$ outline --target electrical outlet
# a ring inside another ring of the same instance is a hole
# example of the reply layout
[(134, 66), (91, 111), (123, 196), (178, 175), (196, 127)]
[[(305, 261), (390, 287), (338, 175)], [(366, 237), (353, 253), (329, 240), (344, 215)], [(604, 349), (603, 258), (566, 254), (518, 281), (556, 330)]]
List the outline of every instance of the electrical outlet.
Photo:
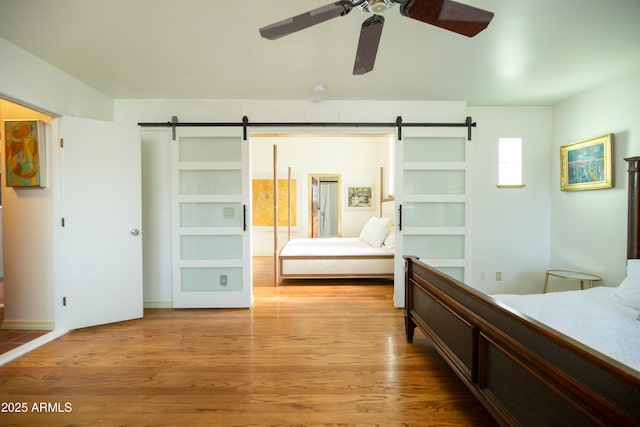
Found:
[(227, 275), (221, 275), (220, 278), (220, 285), (222, 286), (226, 286), (227, 284)]
[(496, 276), (496, 281), (501, 281), (502, 279), (502, 272), (496, 272), (495, 278)]

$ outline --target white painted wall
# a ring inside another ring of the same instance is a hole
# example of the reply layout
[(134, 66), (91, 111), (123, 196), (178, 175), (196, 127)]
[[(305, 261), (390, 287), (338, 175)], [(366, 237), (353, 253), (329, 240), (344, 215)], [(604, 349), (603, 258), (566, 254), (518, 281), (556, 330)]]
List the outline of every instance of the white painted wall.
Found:
[(169, 171), (171, 162), (170, 143), (170, 133), (165, 129), (143, 129), (141, 133), (142, 165), (142, 220), (143, 228), (142, 232), (143, 240), (143, 292), (145, 304), (150, 307), (167, 307), (172, 299), (172, 258), (171, 237), (172, 233), (171, 210), (171, 175)]
[[(549, 233), (550, 215), (549, 186), (551, 181), (548, 162), (551, 145), (551, 107), (469, 107), (468, 112), (478, 124), (473, 131), (472, 151), (473, 175), (472, 201), (473, 276), (471, 284), (486, 293), (533, 293), (542, 291), (545, 270), (548, 269), (550, 242)], [(523, 139), (523, 176), (524, 188), (497, 188), (498, 168), (498, 139), (503, 137), (519, 137)], [(496, 280), (496, 272), (502, 272), (502, 281)]]
[(113, 120), (113, 99), (35, 56), (1, 38), (0, 39), (0, 94), (0, 98), (5, 98), (53, 115), (67, 115), (104, 120)]
[[(162, 100), (121, 100), (114, 101), (114, 113), (115, 121), (132, 123), (145, 122), (169, 122), (174, 114), (181, 122), (240, 122), (244, 115), (254, 122), (395, 122), (397, 116), (401, 116), (405, 122), (460, 122), (464, 113), (465, 103), (461, 101), (335, 101), (315, 102), (295, 100)], [(273, 134), (283, 129), (271, 128), (258, 128), (260, 132), (267, 130)], [(298, 129), (302, 132), (310, 129)], [(327, 131), (327, 128), (318, 130)]]
[[(5, 307), (3, 327), (20, 329), (31, 328), (53, 328), (54, 324), (53, 297), (54, 293), (53, 215), (54, 211), (53, 190), (51, 183), (51, 152), (52, 148), (51, 133), (46, 134), (46, 149), (45, 158), (49, 185), (45, 188), (20, 188), (6, 187), (4, 177), (4, 149), (2, 155), (2, 212), (2, 244), (3, 248)], [(51, 119), (47, 116), (0, 99), (0, 121), (15, 119), (41, 120), (48, 123)], [(2, 136), (0, 145), (4, 146), (4, 125), (2, 125)]]
[[(618, 285), (625, 276), (627, 201), (627, 163), (624, 158), (640, 154), (640, 74), (623, 78), (560, 103), (553, 109), (553, 146), (549, 153), (552, 180), (550, 189), (552, 209), (551, 214), (551, 244), (550, 267), (593, 272), (603, 277), (603, 284)], [(560, 146), (599, 136), (607, 133), (614, 133), (614, 160), (615, 188), (609, 189), (569, 192), (560, 192), (559, 176), (560, 172), (559, 151)], [(554, 289), (563, 289), (563, 283), (553, 282)]]

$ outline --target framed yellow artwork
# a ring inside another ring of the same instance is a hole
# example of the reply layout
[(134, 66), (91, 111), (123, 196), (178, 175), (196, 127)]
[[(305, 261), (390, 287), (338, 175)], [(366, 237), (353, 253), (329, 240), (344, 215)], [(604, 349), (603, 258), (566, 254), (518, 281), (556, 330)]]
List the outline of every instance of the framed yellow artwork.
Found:
[[(252, 183), (253, 200), (252, 213), (252, 226), (274, 226), (274, 202), (273, 179), (254, 179)], [(278, 226), (286, 227), (288, 224), (288, 179), (278, 179)], [(291, 179), (291, 227), (297, 226), (297, 183), (295, 179)]]

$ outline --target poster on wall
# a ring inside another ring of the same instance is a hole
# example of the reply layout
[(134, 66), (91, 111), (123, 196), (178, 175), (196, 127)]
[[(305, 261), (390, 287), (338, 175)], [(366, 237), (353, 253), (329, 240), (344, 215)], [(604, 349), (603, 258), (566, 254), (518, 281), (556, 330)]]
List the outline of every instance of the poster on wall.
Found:
[(16, 121), (6, 120), (5, 125), (5, 145), (4, 143), (6, 165), (5, 169), (6, 187), (33, 187), (42, 188), (46, 187), (45, 152), (45, 141), (44, 122), (35, 120), (26, 120)]
[[(252, 183), (253, 202), (252, 209), (252, 225), (257, 226), (274, 226), (273, 179), (254, 179)], [(288, 224), (288, 180), (284, 179), (278, 179), (278, 226), (282, 226), (286, 227)], [(291, 227), (297, 226), (297, 200), (296, 196), (297, 192), (297, 184), (295, 179), (291, 179)]]

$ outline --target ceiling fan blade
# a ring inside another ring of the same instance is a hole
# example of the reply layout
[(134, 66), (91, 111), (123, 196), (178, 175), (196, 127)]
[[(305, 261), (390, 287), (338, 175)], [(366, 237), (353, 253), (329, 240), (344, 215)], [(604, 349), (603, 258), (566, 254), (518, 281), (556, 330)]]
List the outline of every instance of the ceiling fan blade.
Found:
[(351, 1), (337, 1), (332, 3), (287, 19), (278, 22), (259, 29), (261, 36), (267, 39), (274, 40), (290, 34), (329, 20), (349, 13), (353, 7)]
[(401, 6), (400, 11), (402, 15), (460, 34), (471, 37), (476, 35), (487, 27), (495, 13), (450, 0), (407, 0)]
[(353, 72), (354, 75), (360, 75), (368, 73), (373, 69), (381, 37), (384, 22), (384, 18), (380, 15), (373, 15), (362, 23), (359, 41), (357, 49)]

